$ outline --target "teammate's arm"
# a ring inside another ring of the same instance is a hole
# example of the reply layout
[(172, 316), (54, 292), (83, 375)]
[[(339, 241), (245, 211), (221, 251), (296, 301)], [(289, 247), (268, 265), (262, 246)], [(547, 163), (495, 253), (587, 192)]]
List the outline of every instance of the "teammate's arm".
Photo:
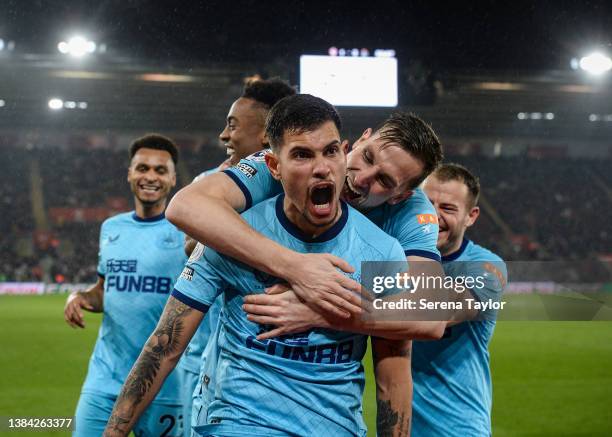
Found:
[(246, 207), (245, 195), (235, 182), (225, 173), (217, 173), (208, 176), (181, 189), (172, 199), (166, 211), (166, 218), (193, 238), (224, 254), (274, 276), (285, 279), (300, 297), (323, 312), (334, 314), (338, 317), (347, 317), (352, 313), (358, 313), (360, 309), (359, 284), (342, 274), (338, 269), (351, 273), (354, 269), (343, 260), (330, 254), (302, 254), (290, 250), (256, 232), (237, 213)]
[(412, 393), (411, 358), (411, 341), (395, 341), (372, 337), (373, 360), (376, 385), (377, 415), (377, 435), (398, 437), (410, 435)]
[(167, 302), (157, 327), (144, 346), (140, 355), (131, 370), (116, 401), (103, 436), (127, 436), (142, 413), (154, 398), (169, 373), (173, 370), (182, 354), (198, 327), (204, 315), (201, 311), (193, 308), (170, 296)]
[(76, 327), (85, 328), (85, 324), (82, 309), (84, 309), (91, 312), (98, 313), (103, 311), (104, 277), (98, 276), (97, 282), (85, 291), (79, 291), (71, 293), (67, 299), (64, 311), (64, 316), (65, 320), (71, 327), (76, 328)]
[(436, 340), (442, 337), (446, 325), (445, 321), (389, 321), (373, 320), (360, 316), (352, 316), (347, 319), (324, 315), (310, 307), (300, 300), (291, 289), (283, 285), (275, 285), (273, 290), (274, 294), (253, 294), (245, 297), (243, 308), (247, 315), (248, 320), (258, 324), (275, 326), (275, 328), (258, 335), (257, 340), (263, 340), (306, 331), (315, 328), (333, 329), (398, 340), (407, 339)]

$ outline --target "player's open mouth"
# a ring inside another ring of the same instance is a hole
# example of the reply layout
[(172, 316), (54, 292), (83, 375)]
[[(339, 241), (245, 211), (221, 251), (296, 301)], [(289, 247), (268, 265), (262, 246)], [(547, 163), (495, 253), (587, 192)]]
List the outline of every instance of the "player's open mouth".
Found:
[(353, 202), (362, 197), (363, 195), (354, 189), (351, 182), (349, 177), (347, 175), (345, 182), (342, 194), (343, 194), (343, 198), (348, 202)]
[(227, 156), (231, 156), (234, 155), (235, 151), (232, 147), (226, 144), (225, 146), (226, 148), (226, 154)]
[(335, 187), (332, 182), (321, 182), (311, 187), (309, 191), (310, 209), (312, 214), (319, 217), (324, 217), (329, 215), (332, 211), (333, 198)]
[(142, 184), (138, 186), (141, 190), (147, 193), (153, 193), (158, 191), (162, 188), (160, 187), (155, 185), (143, 184)]

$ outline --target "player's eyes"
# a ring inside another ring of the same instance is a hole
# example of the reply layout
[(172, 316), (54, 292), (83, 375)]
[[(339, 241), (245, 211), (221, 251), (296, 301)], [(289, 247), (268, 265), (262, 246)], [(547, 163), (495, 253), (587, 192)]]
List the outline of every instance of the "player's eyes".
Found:
[(363, 155), (364, 160), (368, 163), (371, 164), (372, 164), (372, 158), (368, 150), (364, 150)]
[(326, 150), (326, 154), (329, 155), (334, 155), (338, 153), (339, 149), (337, 146), (332, 146)]
[(297, 159), (306, 159), (310, 156), (305, 152), (299, 151), (295, 152), (294, 151), (293, 157)]
[(378, 179), (381, 185), (385, 188), (391, 188), (391, 184), (389, 180), (385, 177), (379, 177)]

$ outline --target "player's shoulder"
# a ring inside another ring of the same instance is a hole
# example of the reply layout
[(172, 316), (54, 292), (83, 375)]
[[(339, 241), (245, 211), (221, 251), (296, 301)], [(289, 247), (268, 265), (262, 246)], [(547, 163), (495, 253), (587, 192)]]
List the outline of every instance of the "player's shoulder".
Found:
[(194, 183), (200, 180), (205, 177), (218, 172), (220, 171), (220, 168), (219, 167), (215, 167), (204, 171), (199, 174), (193, 179), (192, 183)]
[(241, 213), (242, 218), (250, 224), (253, 228), (257, 229), (264, 225), (268, 225), (272, 221), (276, 220), (277, 212), (277, 208), (283, 206), (278, 204), (281, 199), (281, 195), (278, 195), (264, 200), (254, 205), (249, 209)]
[(482, 246), (477, 244), (471, 240), (466, 240), (468, 241), (466, 249), (466, 256), (469, 260), (490, 262), (501, 263), (505, 264), (504, 260), (498, 255), (492, 251)]
[(382, 255), (386, 256), (394, 250), (401, 247), (397, 239), (391, 236), (385, 232), (359, 211), (349, 205), (347, 209), (349, 216), (347, 224), (349, 231), (359, 236), (362, 244), (370, 247), (379, 251)]
[(121, 226), (133, 222), (134, 211), (120, 213), (110, 217), (103, 221), (102, 226), (104, 228), (116, 226)]
[(435, 208), (424, 192), (421, 188), (416, 188), (413, 192), (411, 196), (396, 206), (399, 213), (403, 215), (410, 214), (418, 215), (419, 214), (436, 214)]

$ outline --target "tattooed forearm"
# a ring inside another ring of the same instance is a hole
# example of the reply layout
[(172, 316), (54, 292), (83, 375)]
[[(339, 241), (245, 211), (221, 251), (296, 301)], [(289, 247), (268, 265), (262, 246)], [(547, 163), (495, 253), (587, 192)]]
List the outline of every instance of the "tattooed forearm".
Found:
[(406, 417), (406, 415), (395, 410), (392, 408), (390, 400), (378, 400), (377, 401), (377, 437), (408, 437), (410, 430), (410, 417)]
[(398, 413), (392, 409), (390, 400), (377, 400), (377, 433), (378, 437), (393, 437), (393, 430), (398, 422)]
[[(137, 407), (149, 394), (151, 399), (155, 394), (150, 391), (157, 382), (161, 384), (158, 377), (165, 378), (158, 373), (165, 359), (178, 358), (187, 341), (181, 338), (184, 330), (184, 318), (192, 311), (191, 307), (184, 304), (174, 298), (170, 297), (156, 329), (147, 342), (124, 384), (115, 405), (104, 436), (128, 434), (130, 422), (136, 419), (135, 414)], [(121, 433), (115, 434), (116, 430)]]

